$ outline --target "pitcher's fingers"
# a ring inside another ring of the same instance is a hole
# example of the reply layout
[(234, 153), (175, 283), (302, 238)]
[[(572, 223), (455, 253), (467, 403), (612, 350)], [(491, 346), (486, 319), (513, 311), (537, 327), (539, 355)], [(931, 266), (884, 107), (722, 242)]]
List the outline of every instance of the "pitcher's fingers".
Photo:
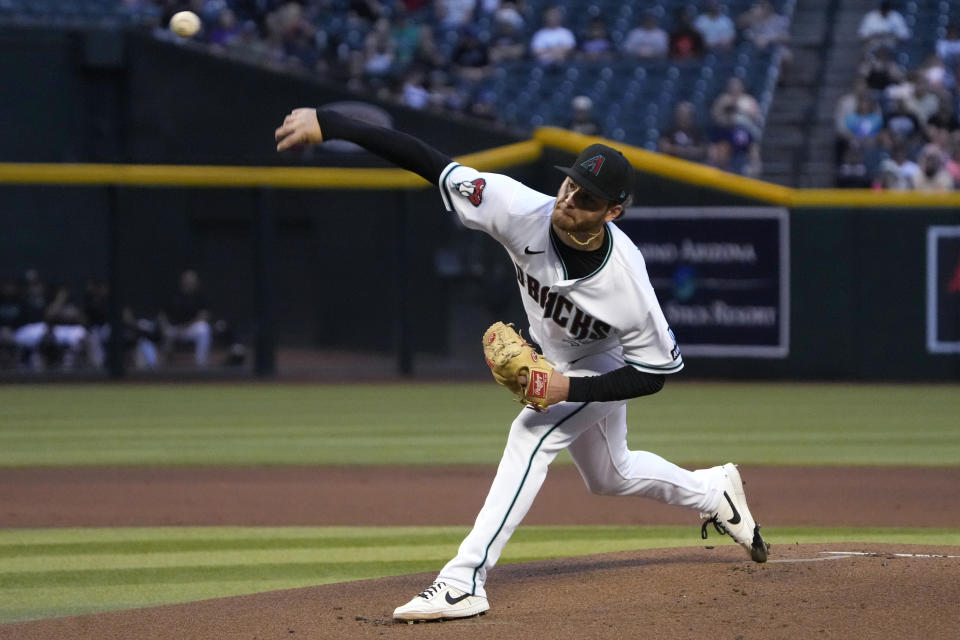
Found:
[(296, 145), (302, 137), (302, 135), (295, 133), (291, 133), (287, 135), (280, 140), (277, 146), (277, 151), (282, 151), (287, 149)]

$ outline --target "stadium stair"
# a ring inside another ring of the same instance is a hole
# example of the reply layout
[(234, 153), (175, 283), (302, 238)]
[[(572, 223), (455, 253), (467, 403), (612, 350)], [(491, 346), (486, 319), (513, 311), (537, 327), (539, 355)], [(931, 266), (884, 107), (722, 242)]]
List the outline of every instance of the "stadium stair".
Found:
[[(806, 161), (807, 140), (812, 128), (820, 129), (815, 115), (819, 90), (820, 77), (825, 63), (824, 52), (831, 36), (830, 18), (840, 0), (803, 0), (796, 5), (791, 26), (791, 41), (789, 45), (794, 60), (782, 70), (779, 85), (767, 116), (764, 136), (761, 148), (764, 180), (788, 186), (807, 186), (805, 174), (812, 169)], [(831, 181), (834, 168), (830, 165), (816, 171), (828, 171)]]

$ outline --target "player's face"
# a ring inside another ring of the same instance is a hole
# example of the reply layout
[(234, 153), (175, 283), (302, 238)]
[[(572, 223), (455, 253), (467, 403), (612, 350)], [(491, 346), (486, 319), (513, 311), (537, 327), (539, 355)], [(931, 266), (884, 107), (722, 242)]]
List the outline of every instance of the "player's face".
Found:
[(620, 205), (613, 205), (609, 202), (590, 193), (567, 176), (560, 187), (552, 216), (552, 221), (555, 226), (564, 231), (573, 232), (594, 231), (605, 222), (614, 219), (621, 209)]

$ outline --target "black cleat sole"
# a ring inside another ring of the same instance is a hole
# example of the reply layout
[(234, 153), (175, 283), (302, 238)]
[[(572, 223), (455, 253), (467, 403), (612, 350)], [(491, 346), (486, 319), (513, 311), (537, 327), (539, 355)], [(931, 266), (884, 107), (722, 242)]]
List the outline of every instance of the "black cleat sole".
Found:
[(760, 534), (759, 525), (756, 525), (754, 529), (754, 533), (750, 551), (750, 555), (752, 560), (758, 563), (766, 563), (770, 546), (770, 545), (764, 541)]

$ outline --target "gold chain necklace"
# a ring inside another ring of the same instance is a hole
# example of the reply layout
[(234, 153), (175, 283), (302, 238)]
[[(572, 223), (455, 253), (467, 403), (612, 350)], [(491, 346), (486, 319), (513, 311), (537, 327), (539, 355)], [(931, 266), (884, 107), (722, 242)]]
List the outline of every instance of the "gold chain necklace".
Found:
[(566, 232), (569, 237), (577, 244), (580, 246), (585, 246), (589, 245), (589, 244), (603, 233), (603, 228), (601, 227), (597, 232), (592, 235), (585, 241), (581, 241), (576, 238), (571, 232)]

